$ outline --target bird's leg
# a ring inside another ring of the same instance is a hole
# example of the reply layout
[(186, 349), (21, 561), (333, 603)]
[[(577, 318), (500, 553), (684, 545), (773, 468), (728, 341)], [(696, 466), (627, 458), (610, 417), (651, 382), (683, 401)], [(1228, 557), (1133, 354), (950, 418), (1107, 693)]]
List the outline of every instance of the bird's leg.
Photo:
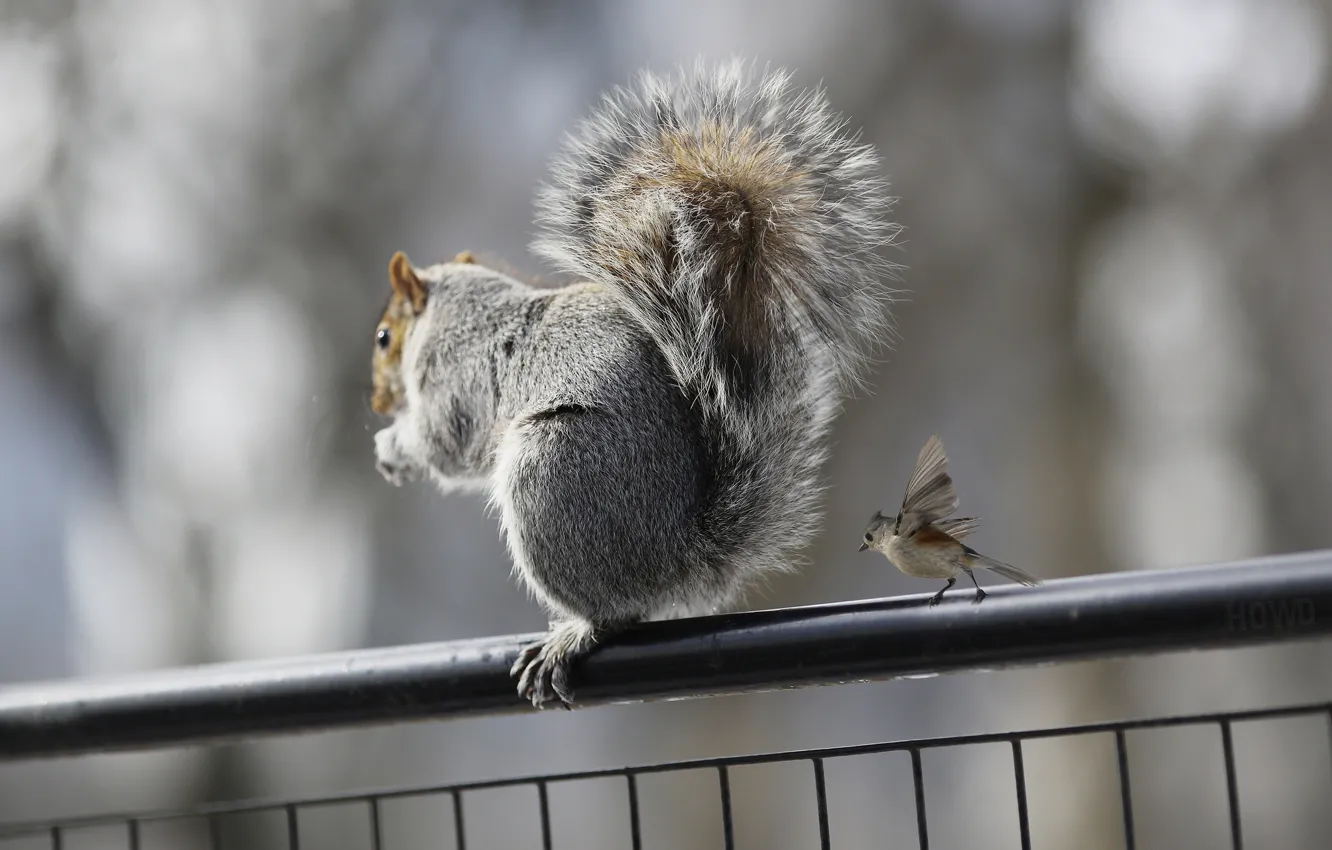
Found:
[(949, 578), (946, 585), (936, 594), (930, 599), (929, 604), (930, 607), (934, 607), (940, 603), (945, 592), (951, 588), (952, 588), (956, 581), (956, 578)]
[(973, 600), (973, 604), (978, 604), (985, 598), (987, 594), (979, 585), (974, 576), (974, 570), (966, 570), (967, 574), (972, 581), (976, 588), (976, 594)]

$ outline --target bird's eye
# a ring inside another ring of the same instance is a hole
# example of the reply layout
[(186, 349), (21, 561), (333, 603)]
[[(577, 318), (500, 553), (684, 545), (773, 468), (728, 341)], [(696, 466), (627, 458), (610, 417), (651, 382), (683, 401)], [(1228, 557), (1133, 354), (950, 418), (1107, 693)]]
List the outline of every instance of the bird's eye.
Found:
[(864, 541), (868, 543), (873, 541), (872, 540), (872, 534), (867, 532), (864, 536)]
[(387, 349), (390, 343), (391, 335), (389, 328), (381, 328), (377, 331), (376, 338), (376, 343), (380, 349)]

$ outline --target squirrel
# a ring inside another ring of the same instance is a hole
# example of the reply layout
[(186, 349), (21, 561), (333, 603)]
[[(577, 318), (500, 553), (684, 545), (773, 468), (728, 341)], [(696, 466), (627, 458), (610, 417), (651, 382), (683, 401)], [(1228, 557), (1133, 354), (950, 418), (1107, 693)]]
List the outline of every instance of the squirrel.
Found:
[(570, 667), (607, 636), (635, 622), (715, 612), (730, 607), (756, 578), (790, 568), (818, 525), (826, 433), (844, 394), (858, 383), (876, 345), (886, 340), (896, 267), (879, 253), (897, 234), (875, 149), (848, 133), (820, 90), (796, 92), (785, 70), (757, 72), (736, 60), (712, 69), (700, 62), (666, 77), (643, 72), (633, 88), (614, 88), (568, 140), (538, 198), (538, 234), (533, 250), (579, 281), (562, 289), (535, 289), (464, 254), (420, 269), (399, 251), (388, 265), (391, 291), (373, 342), (373, 410), (393, 421), (375, 435), (376, 468), (394, 486), (427, 474), (441, 489), (480, 491), (497, 511), (516, 574), (552, 617), (548, 635), (521, 651), (512, 669), (520, 696), (538, 707), (573, 704)]

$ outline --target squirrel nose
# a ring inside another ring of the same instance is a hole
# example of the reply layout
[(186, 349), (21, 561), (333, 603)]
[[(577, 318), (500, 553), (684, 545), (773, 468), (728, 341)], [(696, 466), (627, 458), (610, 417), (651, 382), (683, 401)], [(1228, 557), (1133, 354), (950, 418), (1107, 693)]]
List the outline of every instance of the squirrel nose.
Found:
[(869, 544), (862, 542), (859, 547), (858, 551), (863, 552), (869, 548)]

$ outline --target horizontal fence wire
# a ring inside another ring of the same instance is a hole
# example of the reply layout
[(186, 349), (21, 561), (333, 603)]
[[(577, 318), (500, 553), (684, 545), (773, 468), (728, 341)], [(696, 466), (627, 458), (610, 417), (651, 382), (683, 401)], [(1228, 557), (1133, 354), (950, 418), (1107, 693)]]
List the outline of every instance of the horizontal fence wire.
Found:
[[(1187, 569), (1120, 573), (1051, 581), (1039, 588), (996, 586), (979, 606), (968, 592), (955, 592), (934, 608), (923, 595), (647, 623), (613, 636), (574, 669), (576, 707), (654, 699), (705, 696), (1159, 652), (1246, 646), (1332, 635), (1332, 550)], [(540, 635), (526, 635), (242, 663), (218, 664), (120, 678), (0, 687), (0, 761), (196, 744), (381, 723), (532, 711), (518, 696), (508, 670), (522, 648)]]
[[(780, 763), (812, 764), (814, 795), (809, 804), (817, 819), (820, 848), (837, 847), (836, 829), (829, 816), (829, 793), (824, 776), (827, 765), (848, 757), (901, 752), (908, 753), (916, 815), (917, 847), (928, 850), (931, 837), (925, 811), (923, 755), (935, 750), (1005, 744), (1011, 749), (1011, 768), (1016, 790), (1018, 845), (1027, 850), (1031, 842), (1023, 753), (1026, 742), (1106, 734), (1114, 740), (1124, 826), (1123, 847), (1134, 850), (1137, 841), (1131, 812), (1130, 777), (1132, 770), (1125, 743), (1127, 734), (1143, 730), (1194, 727), (1219, 729), (1228, 795), (1231, 842), (1233, 850), (1242, 849), (1233, 730), (1236, 725), (1301, 717), (1320, 717), (1332, 728), (1332, 702), (1245, 711), (1160, 717), (1009, 732), (892, 741), (849, 746), (687, 760), (601, 770), (558, 773), (452, 784), (391, 787), (295, 800), (255, 800), (204, 804), (182, 809), (112, 814), (0, 826), (0, 850), (19, 840), (38, 838), (55, 850), (81, 830), (115, 826), (125, 827), (125, 848), (146, 848), (138, 836), (143, 825), (163, 822), (201, 820), (209, 825), (209, 850), (244, 850), (224, 843), (216, 826), (226, 819), (263, 813), (281, 813), (285, 816), (287, 850), (300, 850), (300, 818), (320, 808), (360, 804), (365, 812), (364, 828), (371, 848), (385, 850), (382, 822), (384, 802), (404, 798), (451, 799), (455, 827), (454, 847), (464, 850), (469, 846), (462, 805), (469, 794), (501, 788), (531, 787), (539, 810), (540, 834), (530, 846), (553, 848), (548, 795), (552, 786), (592, 779), (625, 779), (624, 814), (635, 850), (643, 845), (639, 811), (639, 779), (645, 776), (707, 769), (715, 772), (720, 809), (717, 832), (727, 850), (736, 847), (732, 796), (733, 768)], [(1320, 743), (1332, 758), (1331, 736)], [(576, 839), (563, 846), (579, 846)]]

